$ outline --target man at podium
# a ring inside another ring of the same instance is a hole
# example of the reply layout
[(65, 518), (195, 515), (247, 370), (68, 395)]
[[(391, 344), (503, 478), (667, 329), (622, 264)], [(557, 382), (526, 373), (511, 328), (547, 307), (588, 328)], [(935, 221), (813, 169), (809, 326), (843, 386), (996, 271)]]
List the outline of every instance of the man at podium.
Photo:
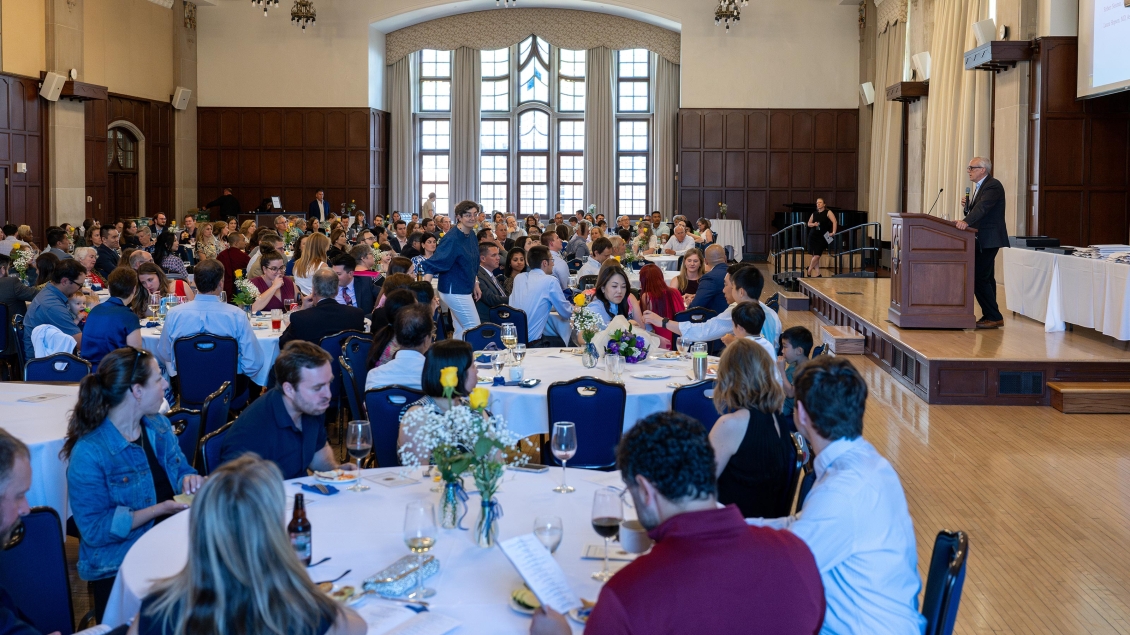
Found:
[(972, 194), (968, 187), (962, 200), (964, 219), (956, 222), (957, 229), (977, 228), (974, 268), (974, 295), (982, 311), (982, 317), (976, 324), (977, 329), (993, 329), (1003, 327), (1003, 316), (999, 310), (996, 298), (995, 259), (999, 249), (1009, 245), (1005, 217), (1005, 192), (1002, 184), (990, 175), (992, 167), (990, 159), (974, 157), (967, 168), (969, 180), (973, 183)]

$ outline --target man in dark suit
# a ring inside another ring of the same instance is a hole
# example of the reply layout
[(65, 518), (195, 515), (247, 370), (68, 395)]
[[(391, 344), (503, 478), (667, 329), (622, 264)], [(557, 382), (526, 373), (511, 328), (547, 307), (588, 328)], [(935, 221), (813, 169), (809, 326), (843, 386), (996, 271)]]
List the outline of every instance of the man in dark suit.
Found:
[(1005, 192), (1002, 184), (990, 175), (992, 166), (988, 158), (976, 157), (971, 160), (967, 170), (970, 181), (974, 184), (971, 196), (968, 191), (962, 202), (965, 218), (956, 222), (957, 229), (977, 228), (976, 244), (974, 293), (982, 312), (982, 318), (975, 324), (978, 329), (993, 329), (1002, 327), (1004, 323), (996, 301), (995, 259), (999, 249), (1009, 245), (1005, 216)]
[(118, 266), (120, 260), (119, 233), (116, 227), (109, 225), (102, 229), (101, 235), (102, 239), (102, 244), (96, 247), (97, 253), (97, 259), (94, 268), (95, 270), (103, 280), (107, 280), (111, 271)]
[(508, 303), (508, 297), (498, 280), (492, 272), (498, 269), (501, 257), (498, 245), (492, 242), (483, 242), (479, 244), (480, 267), (477, 273), (477, 279), (481, 294), (480, 298), (475, 302), (480, 321), (484, 323), (489, 321), (489, 309)]
[(328, 202), (325, 199), (323, 189), (318, 189), (315, 194), (315, 200), (311, 202), (308, 208), (308, 217), (312, 219), (315, 218), (324, 223), (331, 213)]
[(312, 280), (312, 295), (303, 301), (304, 309), (291, 313), (289, 325), (280, 337), (279, 344), (281, 350), (288, 342), (299, 340), (319, 344), (324, 337), (346, 330), (364, 331), (364, 321), (365, 313), (359, 308), (339, 304), (335, 299), (339, 288), (338, 278), (333, 270), (323, 268), (315, 273)]
[(393, 222), (392, 229), (388, 238), (388, 243), (397, 254), (400, 254), (404, 248), (408, 246), (408, 238), (406, 232), (406, 223), (402, 220), (398, 219)]
[(710, 309), (720, 314), (727, 308), (728, 304), (725, 295), (725, 281), (727, 271), (725, 249), (720, 245), (710, 245), (704, 253), (705, 264), (707, 271), (700, 279), (697, 292), (692, 301), (687, 305), (687, 309), (700, 307)]
[(202, 206), (203, 209), (208, 209), (216, 207), (220, 208), (220, 219), (235, 218), (241, 213), (241, 207), (237, 198), (233, 196), (231, 188), (224, 188), (222, 196), (213, 201)]
[(344, 305), (360, 308), (367, 315), (373, 311), (376, 301), (377, 291), (371, 277), (354, 275), (357, 264), (356, 259), (348, 253), (343, 253), (333, 258), (330, 263), (338, 279), (339, 287), (335, 297), (336, 301)]

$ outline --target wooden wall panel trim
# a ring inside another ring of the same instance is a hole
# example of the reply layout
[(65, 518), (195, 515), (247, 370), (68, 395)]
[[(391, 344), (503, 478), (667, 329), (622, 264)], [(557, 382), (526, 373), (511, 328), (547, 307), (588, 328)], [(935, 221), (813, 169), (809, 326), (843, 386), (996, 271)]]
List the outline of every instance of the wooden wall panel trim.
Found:
[[(38, 97), (38, 79), (8, 74), (0, 74), (0, 169), (9, 181), (6, 185), (0, 179), (0, 223), (28, 224), (36, 236), (42, 237), (49, 222), (45, 197), (45, 173), (46, 111), (45, 102)], [(15, 163), (27, 163), (27, 173), (17, 173)]]

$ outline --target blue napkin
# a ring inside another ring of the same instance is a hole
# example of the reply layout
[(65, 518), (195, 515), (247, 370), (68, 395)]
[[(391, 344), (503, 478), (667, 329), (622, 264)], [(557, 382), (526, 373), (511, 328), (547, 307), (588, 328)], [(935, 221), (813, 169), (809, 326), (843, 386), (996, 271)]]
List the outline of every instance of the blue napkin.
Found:
[(155, 321), (150, 321), (146, 322), (145, 327), (150, 328), (156, 327), (159, 326), (159, 322)]
[(321, 495), (333, 495), (339, 493), (339, 490), (335, 487), (331, 485), (327, 484), (322, 485), (328, 490), (329, 494), (324, 494), (317, 488), (312, 485), (308, 484), (302, 484), (300, 488), (305, 491)]

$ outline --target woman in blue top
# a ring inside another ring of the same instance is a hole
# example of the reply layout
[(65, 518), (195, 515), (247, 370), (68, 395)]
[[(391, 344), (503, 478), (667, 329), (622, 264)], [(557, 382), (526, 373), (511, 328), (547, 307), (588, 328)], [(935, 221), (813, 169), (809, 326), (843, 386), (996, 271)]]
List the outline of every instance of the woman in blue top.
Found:
[(596, 282), (594, 300), (590, 306), (596, 315), (602, 319), (606, 328), (615, 316), (622, 315), (637, 328), (643, 329), (642, 317), (643, 313), (636, 298), (630, 293), (630, 284), (625, 270), (617, 265), (602, 266)]
[(481, 210), (479, 205), (472, 201), (463, 201), (455, 207), (456, 227), (444, 234), (432, 256), (422, 262), (424, 274), (439, 275), (438, 290), (442, 301), (450, 309), (454, 324), (454, 339), (461, 339), (464, 332), (481, 324), (475, 304), (481, 295), (477, 280), (477, 273), (480, 266), (478, 241), (473, 230), (477, 213)]
[(172, 499), (177, 494), (194, 494), (203, 482), (183, 454), (168, 419), (159, 413), (167, 384), (154, 357), (146, 351), (127, 347), (116, 350), (103, 357), (97, 372), (83, 379), (60, 457), (69, 462), (67, 476), (69, 502), (81, 537), (78, 566), (79, 577), (92, 583), (96, 618), (100, 621), (120, 565), (132, 544), (159, 520), (189, 507)]

